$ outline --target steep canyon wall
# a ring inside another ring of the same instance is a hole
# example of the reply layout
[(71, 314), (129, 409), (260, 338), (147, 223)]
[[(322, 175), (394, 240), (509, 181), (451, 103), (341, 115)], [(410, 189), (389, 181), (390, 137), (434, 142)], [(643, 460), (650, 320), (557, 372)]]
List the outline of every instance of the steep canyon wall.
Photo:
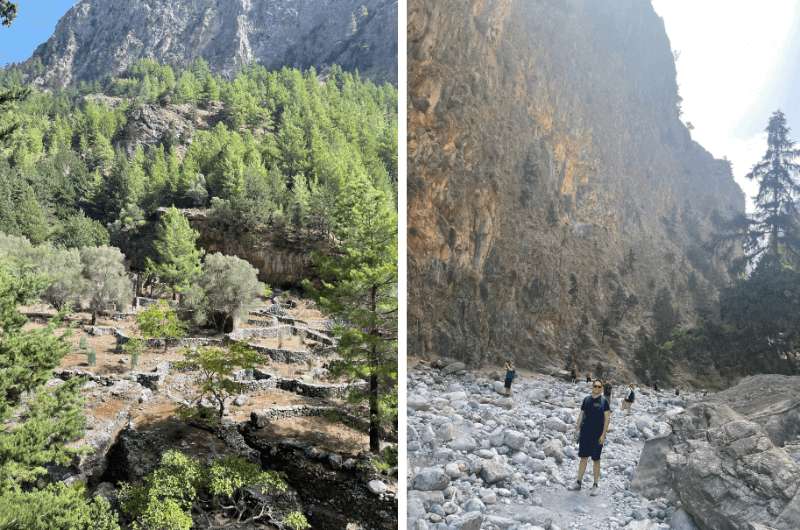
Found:
[(663, 286), (671, 290), (684, 323), (695, 320), (700, 306), (712, 307), (718, 288), (727, 281), (726, 265), (703, 246), (712, 229), (712, 218), (744, 210), (744, 198), (725, 161), (716, 160), (693, 140), (680, 118), (675, 64), (663, 24), (647, 0), (592, 1), (588, 0), (409, 0), (408, 182), (409, 355), (444, 355), (478, 363), (511, 355), (522, 365), (539, 368), (563, 366), (572, 353), (578, 352), (582, 368), (599, 359), (625, 370), (639, 328), (651, 329), (654, 296)]

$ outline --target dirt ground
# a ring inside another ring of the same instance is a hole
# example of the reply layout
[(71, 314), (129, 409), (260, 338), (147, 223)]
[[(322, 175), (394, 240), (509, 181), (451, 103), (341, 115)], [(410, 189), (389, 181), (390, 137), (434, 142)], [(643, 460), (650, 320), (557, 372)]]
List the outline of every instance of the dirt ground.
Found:
[(257, 432), (256, 437), (271, 441), (277, 441), (289, 439), (308, 442), (323, 450), (345, 454), (355, 454), (369, 450), (369, 434), (356, 430), (337, 421), (333, 421), (323, 416), (314, 416), (312, 417), (303, 417), (289, 418), (273, 422)]
[[(114, 396), (99, 387), (86, 388), (86, 413), (102, 423), (116, 419), (121, 411), (129, 410), (131, 421), (140, 428), (165, 429), (179, 439), (182, 446), (193, 449), (202, 447), (212, 454), (221, 449), (208, 440), (206, 433), (192, 433), (178, 418), (178, 401), (182, 399), (191, 400), (196, 394), (196, 385), (189, 374), (173, 372), (159, 391), (143, 403), (138, 403), (136, 396)], [(91, 315), (85, 312), (73, 313), (56, 331), (56, 335), (67, 334), (67, 340), (74, 350), (62, 359), (60, 368), (85, 370), (99, 375), (123, 377), (132, 371), (129, 355), (116, 353), (116, 338), (112, 335), (93, 336), (83, 331), (82, 326), (91, 324)], [(367, 450), (369, 443), (368, 435), (331, 419), (323, 417), (299, 417), (278, 421), (260, 431), (259, 435), (272, 440), (294, 439), (307, 441), (325, 450), (353, 454)], [(276, 389), (267, 389), (247, 394), (247, 402), (240, 407), (233, 404), (233, 399), (227, 402), (229, 418), (235, 421), (248, 421), (252, 411), (268, 409), (272, 407), (304, 404), (338, 406), (344, 405), (340, 400), (322, 400)], [(346, 382), (344, 378), (327, 378), (323, 381), (310, 377), (311, 370), (322, 366), (329, 358), (320, 358), (304, 364), (269, 362), (258, 368), (281, 377), (302, 379), (310, 382)], [(183, 359), (183, 348), (145, 348), (134, 371), (148, 372), (164, 361), (178, 362)], [(266, 347), (300, 351), (308, 351), (299, 335), (285, 338), (258, 339), (252, 342)], [(316, 320), (327, 318), (317, 308), (303, 300), (296, 300), (297, 307), (287, 310), (287, 315), (300, 319)], [(135, 318), (115, 320), (99, 317), (96, 325), (118, 328), (130, 336), (139, 336)], [(57, 312), (51, 307), (39, 304), (20, 308), (25, 313), (53, 315)], [(96, 356), (95, 366), (89, 366), (87, 355), (80, 347), (82, 336), (89, 351), (94, 351)], [(42, 329), (47, 325), (40, 322), (28, 322), (25, 329)], [(208, 336), (210, 332), (192, 330), (191, 336)]]

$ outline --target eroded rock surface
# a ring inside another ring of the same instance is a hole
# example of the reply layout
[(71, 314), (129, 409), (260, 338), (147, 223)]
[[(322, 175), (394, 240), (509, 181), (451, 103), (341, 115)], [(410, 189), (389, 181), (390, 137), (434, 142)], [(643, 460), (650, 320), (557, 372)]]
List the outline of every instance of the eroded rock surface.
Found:
[(36, 51), (25, 67), (37, 82), (51, 86), (62, 86), (100, 79), (110, 74), (118, 74), (141, 58), (151, 58), (184, 68), (197, 58), (203, 57), (214, 71), (229, 74), (250, 63), (260, 63), (271, 69), (289, 66), (322, 70), (337, 63), (347, 70), (359, 70), (362, 75), (376, 80), (397, 82), (397, 0), (303, 0), (294, 2), (238, 0), (165, 1), (161, 0), (80, 0), (60, 21), (53, 36)]
[[(683, 318), (690, 322), (726, 279), (724, 263), (711, 258), (700, 242), (710, 233), (713, 216), (744, 211), (744, 198), (725, 161), (716, 160), (693, 140), (680, 118), (675, 66), (664, 26), (648, 1), (632, 0), (601, 2), (590, 0), (409, 0), (408, 156), (409, 350), (426, 356), (441, 355), (476, 363), (512, 353), (520, 364), (542, 369), (562, 366), (572, 344), (578, 344), (594, 360), (629, 360), (638, 327), (651, 325), (650, 312), (658, 289), (669, 288)], [(700, 289), (688, 288), (689, 277), (694, 277)], [(608, 331), (599, 324), (611, 317)]]
[(736, 386), (696, 403), (689, 404), (685, 412), (670, 419), (672, 431), (668, 436), (647, 442), (633, 482), (633, 488), (649, 496), (667, 496), (679, 500), (703, 529), (750, 529), (758, 526), (786, 530), (800, 528), (800, 410), (800, 377), (761, 375), (744, 379)]

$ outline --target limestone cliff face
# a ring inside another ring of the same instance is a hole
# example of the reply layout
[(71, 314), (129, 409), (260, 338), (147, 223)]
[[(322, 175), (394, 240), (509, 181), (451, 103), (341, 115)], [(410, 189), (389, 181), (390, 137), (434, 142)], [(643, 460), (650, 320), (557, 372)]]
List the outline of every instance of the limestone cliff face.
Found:
[(215, 72), (231, 73), (247, 63), (258, 62), (272, 69), (289, 66), (322, 70), (333, 64), (339, 64), (346, 70), (358, 70), (365, 76), (380, 81), (397, 82), (397, 0), (80, 0), (60, 21), (53, 36), (37, 50), (26, 65), (39, 83), (51, 86), (64, 86), (81, 81), (90, 81), (121, 72), (139, 58), (153, 58), (172, 65), (185, 67), (198, 57), (205, 58)]
[[(589, 0), (409, 0), (408, 180), (409, 354), (446, 355), (477, 363), (511, 353), (520, 364), (542, 368), (563, 365), (570, 351), (579, 351), (582, 367), (603, 359), (623, 370), (631, 355), (636, 329), (651, 326), (651, 310), (656, 292), (663, 287), (671, 289), (684, 322), (696, 318), (697, 307), (713, 300), (718, 286), (726, 280), (725, 266), (701, 247), (711, 228), (711, 217), (744, 209), (744, 196), (732, 178), (728, 164), (714, 158), (693, 140), (678, 116), (679, 101), (674, 62), (664, 27), (648, 0), (593, 1)], [(611, 316), (611, 330), (599, 325)]]

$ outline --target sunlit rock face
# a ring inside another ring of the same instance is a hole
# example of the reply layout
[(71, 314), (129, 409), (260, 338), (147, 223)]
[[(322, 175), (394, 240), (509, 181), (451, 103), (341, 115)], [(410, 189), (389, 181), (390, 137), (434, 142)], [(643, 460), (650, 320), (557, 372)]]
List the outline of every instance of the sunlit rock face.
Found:
[(25, 65), (35, 81), (50, 86), (64, 86), (120, 73), (140, 58), (150, 58), (179, 67), (186, 67), (196, 58), (203, 57), (215, 72), (230, 74), (247, 64), (259, 63), (271, 68), (286, 66), (324, 70), (332, 64), (339, 64), (346, 70), (359, 70), (362, 75), (378, 81), (397, 82), (397, 0), (169, 0), (80, 0), (60, 21), (53, 36), (37, 50)]
[[(680, 118), (674, 59), (662, 22), (646, 0), (599, 2), (587, 0), (409, 0), (408, 191), (409, 353), (448, 356), (475, 363), (510, 354), (521, 364), (540, 368), (563, 365), (570, 351), (579, 351), (583, 367), (600, 359), (625, 370), (639, 326), (651, 327), (651, 309), (657, 291), (669, 287), (684, 322), (695, 320), (698, 306), (711, 303), (727, 277), (725, 263), (702, 247), (712, 229), (711, 218), (744, 210), (744, 195), (734, 182), (727, 162), (715, 159), (693, 140)], [(603, 333), (601, 323), (616, 311), (619, 318)], [(614, 309), (614, 296), (625, 304)]]

